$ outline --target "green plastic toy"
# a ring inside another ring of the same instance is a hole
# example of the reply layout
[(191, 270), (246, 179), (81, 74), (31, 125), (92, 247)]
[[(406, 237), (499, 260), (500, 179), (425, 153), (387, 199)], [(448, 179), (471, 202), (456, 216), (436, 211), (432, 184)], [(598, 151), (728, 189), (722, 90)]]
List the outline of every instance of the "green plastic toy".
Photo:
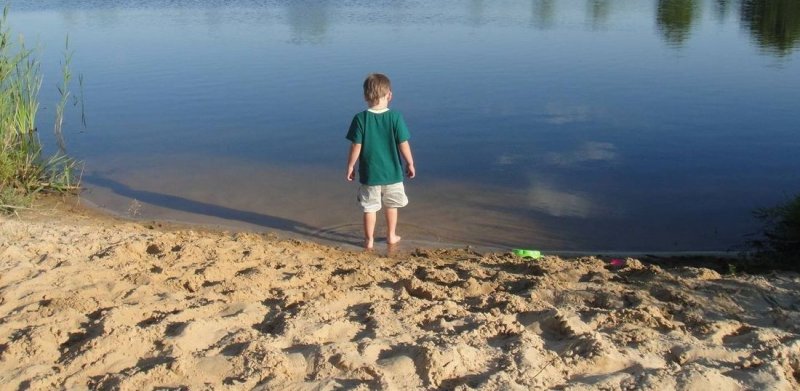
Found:
[(537, 250), (523, 249), (513, 249), (513, 253), (518, 256), (523, 258), (527, 258), (538, 259), (541, 257), (541, 252)]

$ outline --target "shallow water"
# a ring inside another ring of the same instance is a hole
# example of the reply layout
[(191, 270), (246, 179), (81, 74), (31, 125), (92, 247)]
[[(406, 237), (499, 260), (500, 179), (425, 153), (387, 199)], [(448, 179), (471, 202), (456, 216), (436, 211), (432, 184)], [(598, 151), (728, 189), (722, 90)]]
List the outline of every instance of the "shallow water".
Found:
[(343, 244), (358, 243), (360, 218), (353, 184), (343, 181), (347, 143), (344, 137), (352, 115), (363, 108), (359, 87), (366, 73), (380, 70), (393, 78), (393, 109), (403, 112), (410, 127), (419, 177), (406, 183), (411, 203), (401, 214), (401, 232), (411, 244), (445, 243), (569, 250), (678, 251), (731, 249), (740, 245), (759, 227), (750, 214), (754, 208), (773, 205), (800, 191), (800, 168), (797, 99), (800, 82), (800, 4), (795, 1), (446, 1), (438, 2), (226, 1), (50, 1), (12, 5), (9, 24), (29, 42), (41, 42), (45, 76), (39, 129), (49, 129), (64, 38), (69, 33), (75, 73), (84, 74), (88, 129), (82, 133), (77, 109), (66, 119), (70, 153), (86, 161), (86, 199), (118, 213), (261, 230), (275, 229)]

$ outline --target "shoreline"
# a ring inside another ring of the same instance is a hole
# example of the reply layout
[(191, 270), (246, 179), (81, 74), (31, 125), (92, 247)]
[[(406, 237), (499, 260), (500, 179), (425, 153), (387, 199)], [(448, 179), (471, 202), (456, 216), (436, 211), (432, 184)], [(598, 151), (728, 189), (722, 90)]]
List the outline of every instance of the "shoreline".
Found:
[(128, 221), (53, 200), (40, 210), (0, 217), (0, 314), (0, 380), (11, 388), (50, 389), (145, 389), (162, 387), (196, 389), (483, 389), (494, 390), (560, 388), (569, 390), (604, 389), (765, 389), (788, 390), (800, 388), (800, 274), (774, 272), (762, 275), (723, 275), (711, 269), (687, 265), (665, 267), (628, 257), (620, 268), (593, 256), (565, 259), (549, 255), (532, 262), (504, 253), (480, 253), (470, 249), (419, 249), (409, 254), (351, 251), (269, 233), (223, 232), (178, 224)]
[[(260, 230), (233, 225), (226, 225), (218, 223), (200, 223), (167, 219), (142, 219), (128, 216), (98, 205), (87, 199), (81, 197), (77, 202), (83, 209), (93, 211), (99, 216), (106, 216), (123, 221), (137, 222), (143, 224), (155, 224), (160, 223), (178, 227), (190, 228), (195, 227), (215, 232), (248, 232), (260, 234), (265, 233), (274, 233), (282, 237), (291, 238), (333, 247), (356, 251), (363, 250), (361, 246), (351, 243), (327, 239), (319, 235), (324, 229), (320, 229), (315, 233), (305, 235), (275, 228), (264, 228)], [(635, 258), (652, 257), (681, 257), (692, 256), (731, 259), (739, 257), (741, 251), (709, 250), (652, 251), (608, 250), (550, 250), (544, 249), (542, 254), (564, 257), (583, 257), (587, 256)], [(468, 248), (483, 253), (506, 253), (512, 251), (511, 247), (501, 247), (463, 243), (415, 240), (404, 239), (402, 243), (405, 250), (399, 253), (407, 255), (417, 248), (429, 249), (455, 249)], [(375, 241), (379, 248), (385, 248), (385, 241)]]

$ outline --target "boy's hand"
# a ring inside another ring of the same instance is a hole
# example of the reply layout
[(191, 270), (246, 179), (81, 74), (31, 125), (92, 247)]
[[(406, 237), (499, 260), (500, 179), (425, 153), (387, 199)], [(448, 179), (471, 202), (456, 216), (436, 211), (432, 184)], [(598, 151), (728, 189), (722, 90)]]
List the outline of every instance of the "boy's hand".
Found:
[(406, 174), (408, 178), (414, 178), (416, 174), (415, 173), (414, 160), (411, 151), (410, 145), (408, 141), (403, 142), (398, 144), (399, 151), (403, 158), (406, 163)]
[(353, 143), (352, 142), (348, 156), (347, 169), (346, 177), (347, 181), (353, 181), (355, 177), (355, 172), (354, 168), (357, 161), (360, 155), (361, 149), (361, 144)]
[(415, 176), (415, 168), (413, 164), (407, 164), (406, 169), (406, 174), (408, 178), (414, 178)]

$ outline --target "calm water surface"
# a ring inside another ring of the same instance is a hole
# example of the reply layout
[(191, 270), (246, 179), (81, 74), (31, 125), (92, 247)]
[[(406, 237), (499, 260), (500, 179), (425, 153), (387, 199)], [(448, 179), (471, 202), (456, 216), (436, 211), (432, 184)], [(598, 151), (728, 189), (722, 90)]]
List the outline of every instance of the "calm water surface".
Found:
[[(411, 204), (401, 212), (401, 228), (410, 246), (429, 243), (527, 247), (554, 250), (692, 251), (736, 249), (758, 226), (750, 211), (779, 202), (800, 191), (800, 146), (798, 92), (800, 88), (800, 2), (791, 0), (759, 1), (692, 0), (484, 1), (114, 1), (45, 1), (13, 3), (9, 23), (30, 43), (40, 43), (45, 75), (39, 128), (51, 127), (60, 59), (67, 33), (74, 51), (73, 70), (84, 75), (88, 129), (83, 133), (76, 109), (67, 120), (69, 152), (86, 162), (85, 199), (118, 213), (261, 230), (278, 230), (343, 244), (359, 242), (361, 216), (355, 201), (356, 185), (343, 181), (347, 141), (343, 138), (353, 114), (363, 108), (360, 85), (367, 72), (386, 72), (394, 81), (393, 109), (403, 112), (410, 127), (419, 177), (407, 183)], [(50, 132), (41, 131), (51, 145)]]

